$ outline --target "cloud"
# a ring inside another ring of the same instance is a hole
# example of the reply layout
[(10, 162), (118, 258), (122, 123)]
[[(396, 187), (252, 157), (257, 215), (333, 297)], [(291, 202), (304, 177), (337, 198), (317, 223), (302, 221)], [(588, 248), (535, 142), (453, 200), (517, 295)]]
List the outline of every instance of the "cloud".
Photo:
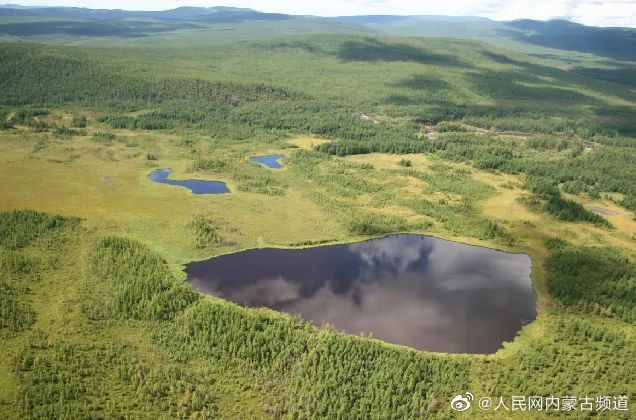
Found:
[(492, 2), (499, 4), (483, 12), (485, 16), (498, 20), (510, 20), (524, 18), (543, 20), (566, 17), (575, 22), (596, 26), (627, 26), (632, 27), (636, 26), (636, 2), (632, 0), (588, 1), (557, 0), (549, 1), (516, 0), (507, 2)]
[(17, 2), (24, 5), (58, 5), (97, 8), (114, 8), (144, 10), (155, 10), (168, 9), (181, 6), (206, 6), (220, 5), (238, 7), (246, 7), (268, 12), (277, 12), (302, 15), (334, 16), (376, 14), (423, 15), (481, 16), (497, 20), (510, 20), (526, 18), (541, 20), (568, 17), (575, 22), (597, 26), (617, 26), (636, 27), (636, 0), (611, 0), (605, 1), (587, 0), (447, 0), (442, 2), (429, 0), (332, 0), (310, 1), (286, 0), (269, 1), (261, 0), (140, 0), (133, 2), (122, 0), (24, 0)]

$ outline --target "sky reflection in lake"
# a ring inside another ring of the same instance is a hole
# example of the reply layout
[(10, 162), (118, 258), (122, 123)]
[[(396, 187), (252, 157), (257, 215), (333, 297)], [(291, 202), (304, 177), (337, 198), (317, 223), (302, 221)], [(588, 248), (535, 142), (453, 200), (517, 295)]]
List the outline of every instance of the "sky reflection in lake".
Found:
[(536, 298), (530, 282), (531, 261), (526, 254), (511, 254), (419, 235), (395, 235), (363, 242), (298, 250), (266, 249), (251, 250), (190, 264), (187, 271), (193, 286), (204, 293), (215, 295), (246, 306), (263, 306), (302, 316), (318, 325), (329, 323), (349, 333), (371, 332), (375, 338), (424, 350), (463, 353), (492, 353), (501, 347), (502, 342), (511, 340), (523, 325), (534, 319)]
[(170, 169), (157, 169), (148, 175), (148, 179), (154, 182), (176, 186), (179, 186), (187, 188), (197, 195), (208, 194), (221, 194), (228, 193), (229, 190), (224, 182), (220, 181), (214, 181), (193, 179), (179, 180), (170, 179), (169, 176), (173, 171)]
[(280, 163), (280, 159), (281, 159), (285, 156), (281, 154), (270, 154), (272, 155), (253, 156), (249, 158), (253, 162), (261, 164), (273, 169), (280, 169), (283, 167)]

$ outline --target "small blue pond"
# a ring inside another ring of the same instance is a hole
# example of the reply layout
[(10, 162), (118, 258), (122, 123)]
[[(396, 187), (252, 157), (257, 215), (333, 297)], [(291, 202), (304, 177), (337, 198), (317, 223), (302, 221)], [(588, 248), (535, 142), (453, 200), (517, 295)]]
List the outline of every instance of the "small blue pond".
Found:
[(283, 167), (278, 161), (285, 156), (281, 154), (272, 154), (270, 155), (254, 156), (250, 157), (250, 161), (257, 163), (262, 164), (270, 168), (275, 169), (279, 169)]
[(152, 181), (164, 184), (180, 186), (190, 189), (195, 194), (221, 194), (230, 192), (227, 186), (223, 181), (194, 180), (196, 179), (178, 180), (169, 179), (169, 175), (174, 171), (170, 169), (157, 169), (148, 175), (148, 178)]

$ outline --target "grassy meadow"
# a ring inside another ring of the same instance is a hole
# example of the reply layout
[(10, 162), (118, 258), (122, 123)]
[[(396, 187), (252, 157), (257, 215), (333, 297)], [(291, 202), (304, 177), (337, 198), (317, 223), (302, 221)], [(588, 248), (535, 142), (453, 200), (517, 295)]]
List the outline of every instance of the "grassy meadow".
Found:
[[(448, 404), (453, 395), (469, 390), (476, 395), (625, 395), (636, 398), (636, 94), (630, 85), (567, 70), (567, 54), (547, 59), (468, 40), (346, 35), (283, 36), (269, 40), (185, 46), (179, 32), (162, 45), (154, 39), (117, 47), (3, 44), (0, 53), (0, 282), (0, 413), (2, 418), (454, 418)], [(458, 355), (423, 352), (313, 326), (300, 319), (265, 309), (246, 309), (217, 298), (200, 296), (185, 281), (185, 263), (254, 247), (298, 247), (354, 241), (399, 232), (412, 232), (529, 255), (533, 261), (532, 282), (538, 297), (537, 318), (494, 355)], [(172, 168), (173, 178), (226, 181), (230, 194), (197, 196), (183, 188), (151, 182), (146, 176), (157, 168)], [(248, 160), (253, 154), (283, 153), (283, 170), (272, 170)], [(549, 413), (518, 412), (498, 415), (525, 418), (549, 417)], [(469, 415), (491, 418), (493, 413), (473, 411)], [(615, 418), (629, 418), (629, 413), (610, 412)]]

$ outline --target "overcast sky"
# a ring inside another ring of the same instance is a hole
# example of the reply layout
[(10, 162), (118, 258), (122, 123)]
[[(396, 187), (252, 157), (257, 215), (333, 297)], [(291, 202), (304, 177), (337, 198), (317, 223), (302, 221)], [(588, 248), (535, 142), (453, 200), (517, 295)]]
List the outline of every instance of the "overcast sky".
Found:
[(555, 18), (563, 18), (588, 25), (601, 26), (617, 26), (636, 27), (636, 0), (481, 0), (314, 0), (310, 1), (294, 0), (228, 0), (222, 1), (208, 0), (31, 0), (0, 0), (3, 3), (16, 3), (24, 5), (58, 5), (97, 8), (117, 8), (133, 10), (161, 10), (184, 6), (212, 6), (219, 5), (252, 8), (261, 11), (294, 14), (328, 16), (379, 14), (479, 16), (500, 20), (510, 20), (522, 18), (545, 20)]

